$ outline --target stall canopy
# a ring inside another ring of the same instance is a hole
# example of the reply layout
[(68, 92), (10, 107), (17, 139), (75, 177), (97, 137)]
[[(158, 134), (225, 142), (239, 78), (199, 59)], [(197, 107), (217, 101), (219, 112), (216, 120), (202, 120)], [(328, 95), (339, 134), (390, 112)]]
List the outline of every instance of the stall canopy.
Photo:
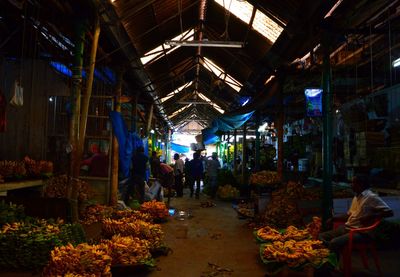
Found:
[(255, 111), (251, 111), (251, 112), (243, 114), (231, 115), (226, 115), (219, 118), (212, 120), (212, 128), (206, 128), (202, 130), (202, 132), (204, 145), (216, 143), (219, 139), (217, 135), (215, 134), (217, 131), (221, 131), (225, 132), (233, 130), (241, 127), (244, 123), (250, 119), (254, 112)]

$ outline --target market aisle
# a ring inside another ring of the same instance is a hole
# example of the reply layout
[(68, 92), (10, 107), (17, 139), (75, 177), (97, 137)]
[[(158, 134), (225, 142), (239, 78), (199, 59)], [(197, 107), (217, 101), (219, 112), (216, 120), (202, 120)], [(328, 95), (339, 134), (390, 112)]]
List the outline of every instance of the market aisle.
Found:
[[(157, 265), (158, 270), (152, 272), (147, 276), (156, 277), (160, 276), (189, 277), (212, 276), (231, 276), (244, 277), (246, 276), (257, 277), (265, 276), (265, 271), (258, 255), (259, 247), (255, 242), (250, 229), (245, 225), (245, 221), (238, 219), (236, 214), (229, 203), (216, 200), (216, 207), (204, 208), (200, 207), (200, 203), (206, 201), (207, 197), (202, 195), (200, 200), (192, 199), (186, 195), (182, 198), (173, 198), (170, 205), (178, 210), (191, 210), (193, 218), (182, 221), (173, 218), (167, 223), (162, 225), (166, 235), (165, 240), (166, 244), (174, 251), (167, 256), (158, 258)], [(233, 271), (230, 273), (211, 275), (217, 271), (212, 269), (209, 263), (214, 264)]]

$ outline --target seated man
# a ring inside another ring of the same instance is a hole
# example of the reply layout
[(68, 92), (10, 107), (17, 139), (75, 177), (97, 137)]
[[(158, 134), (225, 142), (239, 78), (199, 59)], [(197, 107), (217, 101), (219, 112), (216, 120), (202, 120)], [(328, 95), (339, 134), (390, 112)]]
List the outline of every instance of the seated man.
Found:
[[(371, 226), (376, 220), (386, 217), (393, 216), (393, 212), (383, 200), (369, 189), (368, 177), (364, 175), (356, 175), (352, 181), (352, 188), (355, 194), (350, 208), (346, 215), (338, 216), (334, 216), (333, 221), (338, 219), (343, 221), (347, 220), (345, 225), (341, 226), (336, 229), (319, 234), (319, 239), (325, 243), (331, 251), (338, 253), (349, 241), (349, 230), (358, 228)], [(353, 238), (353, 242), (358, 242), (366, 238), (368, 238), (373, 234), (363, 233), (356, 233)]]

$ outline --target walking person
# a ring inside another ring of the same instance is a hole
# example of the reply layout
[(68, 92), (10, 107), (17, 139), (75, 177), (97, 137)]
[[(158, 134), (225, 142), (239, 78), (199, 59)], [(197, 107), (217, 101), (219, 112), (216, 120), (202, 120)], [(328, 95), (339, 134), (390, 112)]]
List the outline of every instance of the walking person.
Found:
[(129, 198), (133, 193), (136, 189), (138, 196), (139, 203), (144, 203), (145, 185), (146, 178), (147, 172), (149, 159), (144, 153), (144, 147), (138, 147), (136, 152), (132, 159), (132, 180), (131, 184), (129, 184), (127, 193), (124, 199), (125, 203), (129, 202)]
[(204, 171), (203, 166), (203, 162), (200, 158), (200, 153), (196, 151), (193, 155), (193, 159), (191, 162), (191, 173), (193, 180), (191, 190), (191, 198), (193, 195), (194, 186), (196, 183), (196, 190), (195, 195), (196, 199), (199, 199), (200, 188), (201, 180), (203, 179)]
[(216, 152), (213, 152), (210, 160), (207, 160), (207, 171), (206, 169), (209, 184), (210, 188), (211, 198), (215, 199), (217, 188), (217, 182), (218, 172), (221, 167), (220, 163), (218, 159), (218, 156)]
[(184, 163), (182, 159), (180, 159), (180, 156), (177, 152), (175, 155), (174, 153), (174, 159), (175, 161), (174, 168), (175, 184), (175, 188), (177, 193), (177, 197), (183, 197), (183, 183), (184, 167)]

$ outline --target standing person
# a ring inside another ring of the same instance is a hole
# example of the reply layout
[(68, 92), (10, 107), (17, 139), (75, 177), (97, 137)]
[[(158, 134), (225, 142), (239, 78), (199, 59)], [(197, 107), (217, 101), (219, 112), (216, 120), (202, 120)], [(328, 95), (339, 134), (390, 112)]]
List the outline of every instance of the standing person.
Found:
[[(333, 219), (347, 220), (344, 226), (341, 226), (336, 229), (319, 234), (319, 239), (323, 241), (328, 247), (331, 250), (338, 254), (343, 247), (349, 242), (349, 230), (357, 228), (367, 227), (371, 225), (378, 219), (393, 216), (393, 212), (383, 200), (369, 189), (368, 177), (364, 175), (356, 175), (352, 181), (352, 188), (355, 193), (351, 206), (346, 215), (335, 216)], [(373, 235), (369, 233), (355, 233), (353, 239), (354, 242), (359, 242)]]
[(217, 180), (218, 172), (221, 167), (220, 163), (218, 159), (218, 156), (216, 152), (213, 152), (210, 160), (207, 160), (207, 168), (206, 173), (207, 171), (208, 180), (210, 187), (211, 196), (214, 200), (216, 194), (217, 186)]
[(159, 178), (160, 172), (160, 159), (157, 155), (157, 153), (156, 151), (152, 151), (152, 156), (150, 160), (151, 172), (153, 178)]
[(203, 162), (200, 158), (200, 154), (199, 152), (195, 152), (193, 155), (193, 159), (191, 162), (191, 173), (193, 180), (193, 184), (191, 188), (191, 197), (193, 196), (193, 192), (194, 188), (193, 187), (196, 182), (196, 199), (199, 199), (200, 188), (200, 184), (204, 174), (203, 163)]
[(172, 167), (165, 163), (160, 163), (160, 165), (159, 178), (162, 186), (167, 189), (168, 193), (168, 197), (167, 195), (168, 201), (168, 208), (170, 205), (170, 198), (172, 193), (171, 192), (172, 187), (174, 184), (174, 170)]
[(147, 156), (144, 153), (144, 147), (138, 147), (136, 152), (132, 159), (132, 181), (128, 188), (128, 192), (125, 198), (125, 202), (129, 202), (129, 196), (133, 193), (135, 189), (139, 195), (139, 202), (143, 204), (144, 198), (146, 176), (146, 172), (148, 168), (148, 164), (149, 160)]
[(177, 194), (177, 197), (183, 197), (183, 179), (184, 167), (184, 163), (182, 159), (180, 159), (180, 157), (178, 153), (176, 153), (175, 155), (174, 153), (174, 158), (175, 162), (174, 166), (175, 186)]

